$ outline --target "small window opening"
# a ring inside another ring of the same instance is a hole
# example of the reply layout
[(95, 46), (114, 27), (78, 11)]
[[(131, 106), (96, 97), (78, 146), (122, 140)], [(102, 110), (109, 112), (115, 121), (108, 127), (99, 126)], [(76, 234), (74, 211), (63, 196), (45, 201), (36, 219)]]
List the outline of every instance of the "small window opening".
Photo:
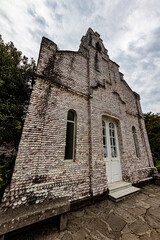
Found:
[(100, 71), (99, 66), (99, 54), (101, 51), (101, 47), (99, 43), (99, 42), (96, 43), (96, 47), (95, 60), (94, 58), (95, 62), (95, 70), (99, 72)]
[(75, 127), (76, 115), (74, 111), (70, 110), (68, 112), (67, 122), (66, 137), (65, 155), (65, 159), (71, 159), (73, 160), (75, 156), (74, 157), (75, 153)]
[(101, 47), (98, 41), (96, 44), (96, 48), (98, 52), (101, 52)]
[(141, 157), (140, 156), (140, 153), (138, 141), (136, 130), (136, 129), (133, 125), (132, 130), (134, 142), (136, 153), (137, 158)]
[(95, 70), (98, 71), (99, 71), (99, 67), (98, 58), (98, 52), (96, 52), (95, 57)]

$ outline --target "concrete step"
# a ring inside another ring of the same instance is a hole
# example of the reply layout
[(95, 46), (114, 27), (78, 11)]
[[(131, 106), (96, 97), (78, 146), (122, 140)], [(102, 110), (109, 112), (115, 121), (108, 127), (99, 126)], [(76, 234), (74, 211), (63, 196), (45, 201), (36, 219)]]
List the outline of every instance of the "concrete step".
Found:
[(109, 191), (109, 198), (116, 202), (120, 201), (121, 200), (127, 196), (131, 194), (136, 193), (140, 191), (140, 188), (135, 187), (131, 186), (129, 186), (126, 188), (118, 190), (115, 192), (110, 193)]
[(131, 186), (132, 186), (132, 184), (124, 181), (117, 181), (119, 182), (109, 183), (108, 185), (109, 193), (112, 193), (120, 190), (125, 189)]

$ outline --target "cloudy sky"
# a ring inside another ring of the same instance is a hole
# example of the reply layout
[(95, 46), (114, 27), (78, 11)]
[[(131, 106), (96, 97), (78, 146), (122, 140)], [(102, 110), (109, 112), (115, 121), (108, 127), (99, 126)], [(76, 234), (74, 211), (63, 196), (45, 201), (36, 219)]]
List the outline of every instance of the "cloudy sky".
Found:
[(143, 112), (147, 112), (151, 111), (155, 113), (160, 112), (160, 0), (24, 0), (0, 0), (0, 33), (5, 42), (12, 41), (19, 51), (20, 49), (28, 58), (32, 57), (37, 61), (40, 44), (42, 36), (47, 37), (56, 43), (61, 50), (78, 50), (81, 38), (86, 32), (89, 27), (100, 34), (105, 46), (108, 50), (109, 55), (111, 59), (120, 65), (120, 71), (124, 74), (124, 78), (134, 91), (138, 92), (141, 96), (141, 101)]

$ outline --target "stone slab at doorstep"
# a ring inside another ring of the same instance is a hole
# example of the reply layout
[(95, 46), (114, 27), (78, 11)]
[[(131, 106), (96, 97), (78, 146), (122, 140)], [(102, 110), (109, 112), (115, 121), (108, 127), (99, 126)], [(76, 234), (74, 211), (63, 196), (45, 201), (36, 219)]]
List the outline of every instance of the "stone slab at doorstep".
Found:
[(127, 188), (130, 186), (132, 186), (132, 184), (127, 182), (121, 181), (116, 181), (118, 182), (110, 183), (108, 184), (109, 192), (112, 193), (117, 191), (117, 189), (120, 190)]
[[(49, 200), (51, 201), (46, 201), (43, 203), (36, 204), (28, 206), (20, 207), (16, 209), (10, 209), (0, 215), (0, 236), (3, 240), (3, 235), (5, 234), (16, 230), (30, 225), (59, 215), (62, 215), (62, 218), (60, 218), (60, 228), (62, 225), (62, 227), (64, 231), (64, 226), (66, 223), (66, 217), (63, 215), (69, 211), (70, 211), (70, 205), (69, 201), (65, 198), (59, 198), (61, 199)], [(65, 223), (65, 224), (61, 222), (61, 220), (63, 221), (64, 219)]]
[(108, 184), (109, 194), (109, 198), (114, 201), (117, 202), (123, 199), (129, 195), (135, 193), (139, 192), (141, 188), (133, 187), (131, 183), (126, 182), (122, 181), (117, 181), (119, 182), (116, 182)]

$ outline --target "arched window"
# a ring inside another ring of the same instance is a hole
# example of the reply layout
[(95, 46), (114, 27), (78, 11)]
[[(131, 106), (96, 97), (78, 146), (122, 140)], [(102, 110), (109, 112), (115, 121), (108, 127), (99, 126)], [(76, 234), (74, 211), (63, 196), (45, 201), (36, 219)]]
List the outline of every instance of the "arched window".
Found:
[(133, 136), (136, 153), (136, 155), (139, 159), (140, 156), (140, 153), (138, 141), (136, 130), (136, 129), (133, 125), (132, 130)]
[(67, 121), (66, 138), (65, 155), (65, 159), (71, 159), (73, 160), (75, 156), (75, 135), (76, 119), (76, 114), (73, 110), (69, 110), (68, 113)]

